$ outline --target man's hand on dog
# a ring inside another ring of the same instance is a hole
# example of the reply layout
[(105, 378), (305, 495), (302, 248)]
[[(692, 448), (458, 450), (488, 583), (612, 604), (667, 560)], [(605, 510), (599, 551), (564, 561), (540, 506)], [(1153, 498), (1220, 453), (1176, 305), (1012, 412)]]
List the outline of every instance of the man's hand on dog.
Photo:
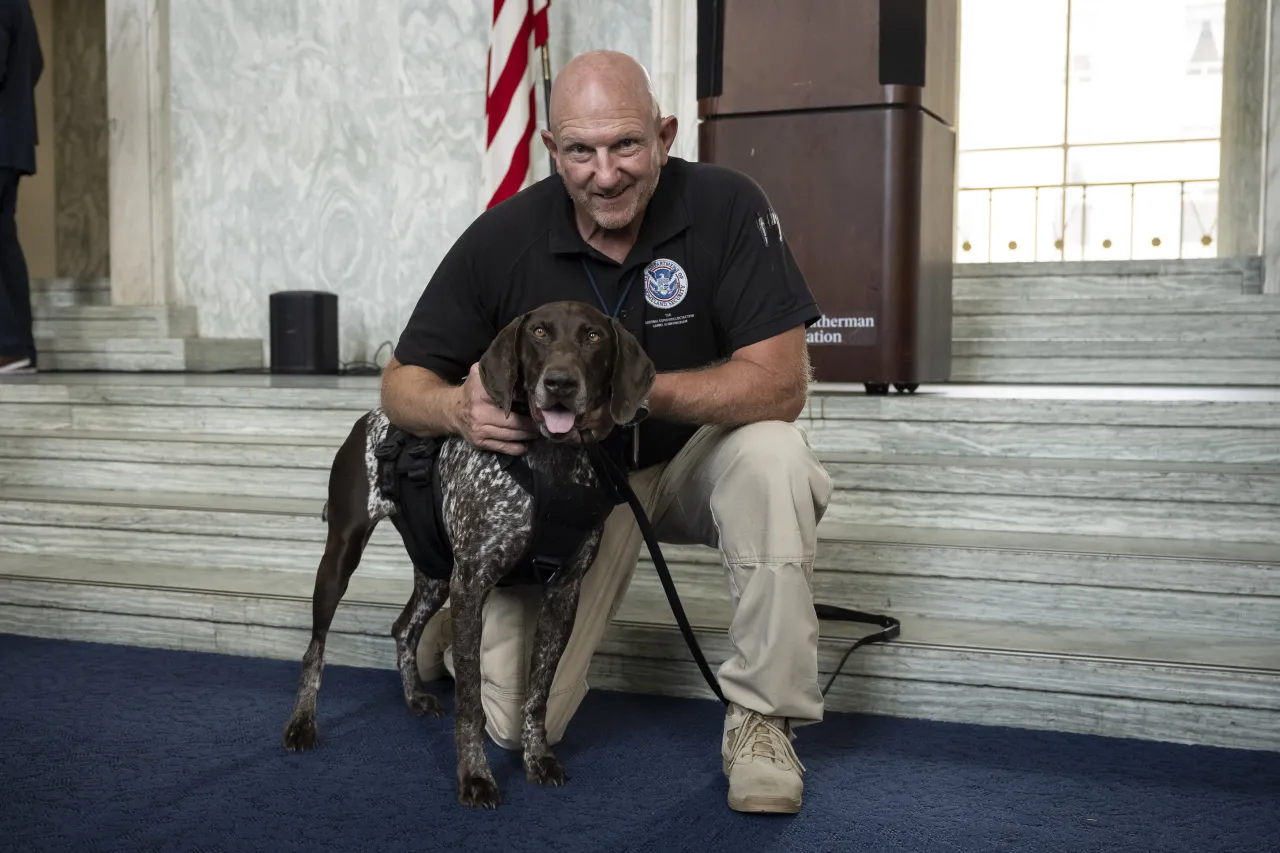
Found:
[(471, 444), (483, 449), (511, 455), (522, 455), (527, 449), (526, 443), (541, 436), (531, 418), (514, 413), (507, 415), (494, 403), (485, 390), (479, 375), (479, 363), (473, 364), (466, 379), (459, 388), (458, 433)]

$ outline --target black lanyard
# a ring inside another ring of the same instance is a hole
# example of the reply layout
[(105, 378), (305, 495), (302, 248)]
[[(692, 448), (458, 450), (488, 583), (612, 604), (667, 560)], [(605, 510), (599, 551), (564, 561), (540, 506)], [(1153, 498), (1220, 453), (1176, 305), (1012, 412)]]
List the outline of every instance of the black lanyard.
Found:
[[(603, 310), (611, 317), (616, 318), (623, 305), (636, 278), (640, 271), (638, 266), (634, 271), (615, 307), (614, 311), (610, 312), (603, 296), (596, 283), (585, 258), (582, 258), (583, 267)], [(638, 467), (639, 455), (639, 425), (637, 424), (623, 430), (623, 432), (630, 431), (631, 457), (630, 463), (632, 467)]]
[(583, 266), (589, 280), (605, 313), (612, 317), (617, 317), (618, 313), (624, 304), (640, 268), (636, 268), (626, 286), (614, 310), (610, 312), (606, 302), (597, 285), (587, 263), (584, 257), (582, 261)]

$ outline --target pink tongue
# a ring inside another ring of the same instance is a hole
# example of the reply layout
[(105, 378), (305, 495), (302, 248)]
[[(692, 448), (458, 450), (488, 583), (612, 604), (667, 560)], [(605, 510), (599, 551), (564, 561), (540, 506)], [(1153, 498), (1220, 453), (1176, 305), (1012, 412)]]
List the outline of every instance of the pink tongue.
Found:
[(563, 434), (568, 432), (573, 428), (575, 417), (573, 413), (565, 410), (556, 409), (558, 410), (543, 410), (544, 420), (548, 430), (554, 434)]

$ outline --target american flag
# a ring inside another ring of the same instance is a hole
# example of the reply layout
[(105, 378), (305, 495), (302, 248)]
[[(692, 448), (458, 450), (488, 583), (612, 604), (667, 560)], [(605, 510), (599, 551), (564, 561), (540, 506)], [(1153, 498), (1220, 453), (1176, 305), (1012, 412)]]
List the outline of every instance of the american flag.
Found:
[(535, 51), (547, 44), (549, 0), (494, 0), (486, 79), (486, 104), (487, 134), (483, 170), (483, 195), (488, 209), (528, 185), (532, 179), (532, 147), (536, 118), (534, 70)]

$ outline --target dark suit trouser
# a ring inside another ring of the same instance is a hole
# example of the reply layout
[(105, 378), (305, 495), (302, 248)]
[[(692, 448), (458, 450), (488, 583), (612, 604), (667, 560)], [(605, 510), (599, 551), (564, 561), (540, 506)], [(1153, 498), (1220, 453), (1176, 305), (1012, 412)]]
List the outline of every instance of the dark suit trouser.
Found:
[(18, 185), (21, 173), (14, 169), (0, 168), (0, 356), (35, 356), (34, 347), (28, 269), (18, 237), (16, 222), (16, 206)]

